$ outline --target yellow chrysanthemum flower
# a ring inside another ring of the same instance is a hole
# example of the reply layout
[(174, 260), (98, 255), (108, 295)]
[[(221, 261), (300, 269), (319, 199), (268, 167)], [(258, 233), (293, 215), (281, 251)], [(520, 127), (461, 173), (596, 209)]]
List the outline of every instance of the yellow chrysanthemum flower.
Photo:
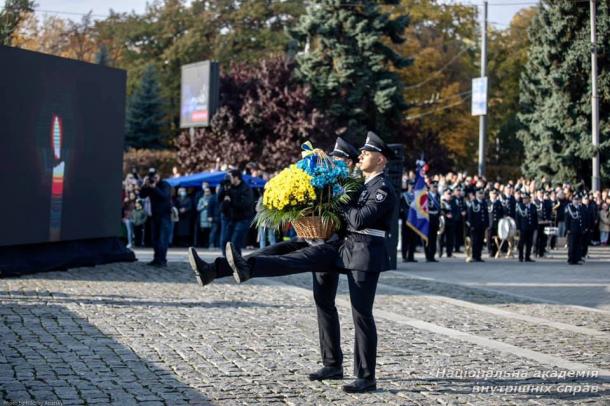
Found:
[(315, 200), (316, 196), (315, 191), (311, 183), (311, 177), (304, 171), (296, 167), (296, 165), (293, 165), (283, 170), (266, 184), (263, 200), (264, 206), (270, 209), (282, 210), (287, 206), (297, 206)]

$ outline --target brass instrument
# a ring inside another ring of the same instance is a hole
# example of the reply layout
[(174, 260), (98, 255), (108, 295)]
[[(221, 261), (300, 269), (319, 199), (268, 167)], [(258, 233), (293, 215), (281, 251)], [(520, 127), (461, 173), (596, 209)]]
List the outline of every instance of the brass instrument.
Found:
[(439, 218), (439, 225), (438, 234), (439, 236), (444, 233), (445, 229), (445, 219), (444, 215), (440, 215)]
[(468, 222), (466, 221), (463, 228), (464, 230), (464, 245), (466, 260), (466, 262), (471, 262), (473, 258), (472, 257), (472, 241), (470, 235), (470, 226)]

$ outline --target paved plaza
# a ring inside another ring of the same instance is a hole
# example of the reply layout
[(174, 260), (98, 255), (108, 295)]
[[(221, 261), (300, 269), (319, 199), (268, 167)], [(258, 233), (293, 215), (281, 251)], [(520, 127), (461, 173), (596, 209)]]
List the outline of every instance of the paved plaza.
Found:
[[(239, 286), (227, 278), (201, 289), (185, 261), (185, 250), (171, 250), (167, 269), (146, 267), (150, 251), (137, 251), (140, 262), (0, 279), (0, 398), (7, 404), (37, 405), (107, 404), (184, 405), (287, 404), (291, 405), (366, 404), (428, 405), (445, 404), (509, 405), (610, 404), (610, 251), (594, 248), (586, 265), (575, 267), (565, 265), (565, 251), (554, 252), (554, 257), (525, 265), (512, 260), (489, 260), (481, 264), (466, 264), (462, 255), (436, 264), (421, 263), (399, 265), (399, 270), (382, 274), (374, 307), (379, 335), (378, 362), (378, 392), (356, 395), (342, 393), (341, 386), (351, 379), (353, 332), (346, 280), (341, 281), (337, 303), (341, 319), (346, 380), (310, 383), (305, 375), (320, 366), (317, 324), (309, 274), (255, 280)], [(210, 259), (218, 252), (206, 251), (203, 258)]]

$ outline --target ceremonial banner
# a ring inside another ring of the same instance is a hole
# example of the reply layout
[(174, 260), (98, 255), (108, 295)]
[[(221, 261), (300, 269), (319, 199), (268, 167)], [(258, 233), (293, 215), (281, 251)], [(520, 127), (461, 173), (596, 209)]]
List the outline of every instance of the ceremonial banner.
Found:
[(425, 163), (422, 161), (417, 161), (416, 178), (413, 193), (414, 191), (414, 198), (410, 206), (407, 219), (407, 225), (417, 233), (427, 245), (428, 238), (429, 226), (428, 199), (428, 193), (424, 178), (425, 170), (424, 171)]
[(472, 80), (472, 86), (471, 107), (472, 115), (475, 116), (487, 115), (487, 94), (488, 82), (487, 77), (482, 77), (480, 78), (476, 78)]

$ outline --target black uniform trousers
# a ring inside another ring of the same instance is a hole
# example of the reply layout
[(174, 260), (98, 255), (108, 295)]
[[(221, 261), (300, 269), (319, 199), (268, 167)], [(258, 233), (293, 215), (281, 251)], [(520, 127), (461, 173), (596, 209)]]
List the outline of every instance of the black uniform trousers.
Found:
[[(354, 359), (354, 375), (358, 378), (375, 379), (377, 343), (377, 333), (375, 321), (372, 312), (379, 273), (350, 270), (346, 270), (348, 281), (353, 320), (355, 328)], [(338, 314), (335, 303), (339, 274), (338, 272), (315, 272), (313, 280), (313, 292), (317, 309), (321, 355), (324, 366), (331, 366), (338, 367), (342, 365), (343, 355), (340, 345), (340, 326)]]
[[(380, 273), (337, 269), (336, 264), (338, 249), (343, 240), (337, 240), (332, 242), (310, 246), (305, 242), (283, 242), (251, 254), (245, 258), (252, 266), (252, 277), (273, 277), (314, 271), (313, 289), (318, 315), (321, 355), (325, 366), (338, 366), (342, 364), (343, 356), (340, 346), (340, 328), (338, 314), (335, 303), (339, 274), (347, 272), (355, 331), (354, 362), (354, 372), (357, 378), (375, 378), (377, 338), (376, 327), (372, 311), (379, 274)], [(220, 271), (217, 267), (217, 275), (220, 276)], [(224, 261), (221, 257), (218, 261)]]
[(442, 237), (442, 243), (440, 249), (440, 254), (442, 257), (443, 251), (443, 247), (445, 248), (447, 257), (452, 257), (454, 249), (455, 241), (454, 243), (455, 235), (455, 226), (451, 223), (446, 221), (444, 231)]
[(583, 253), (582, 246), (583, 248), (583, 240), (586, 238), (583, 238), (583, 233), (568, 232), (567, 238), (568, 250), (568, 263), (572, 264), (576, 264), (582, 259)]
[[(255, 251), (244, 257), (247, 260), (261, 256), (285, 255), (306, 248), (311, 248), (307, 242), (301, 240), (293, 239), (293, 240), (280, 242)], [(220, 257), (215, 260), (214, 266), (216, 274), (214, 278), (219, 278), (232, 276), (233, 272), (224, 257)], [(260, 277), (265, 275), (256, 275)], [(268, 276), (274, 276), (273, 274)]]
[[(534, 230), (530, 230), (526, 231), (521, 231), (519, 240), (518, 244), (519, 260), (523, 260), (524, 259), (528, 260), (530, 259), (533, 241), (533, 236)], [(524, 254), (524, 247), (525, 249), (525, 257)]]
[(584, 258), (588, 255), (589, 245), (591, 241), (593, 232), (587, 231), (586, 231), (581, 234), (580, 233), (581, 239), (581, 245), (580, 254), (581, 258), (580, 259)]
[(485, 229), (471, 228), (472, 258), (475, 260), (481, 260), (482, 251), (483, 247), (484, 239)]
[(308, 272), (314, 272), (314, 297), (318, 312), (320, 343), (323, 362), (329, 365), (340, 365), (343, 358), (340, 346), (340, 331), (338, 315), (334, 302), (338, 281), (339, 273), (347, 273), (355, 332), (354, 361), (354, 374), (359, 378), (375, 378), (377, 338), (376, 327), (372, 311), (379, 273), (350, 270), (341, 270), (336, 267), (336, 261), (342, 240), (337, 240), (333, 242), (311, 246), (281, 255), (252, 255), (247, 260), (252, 266), (252, 277), (269, 277)]
[(498, 228), (498, 223), (492, 223), (490, 228), (488, 228), (487, 250), (490, 256), (490, 257), (494, 257), (496, 255), (497, 251), (497, 246), (494, 238), (499, 234), (497, 234)]
[(428, 242), (425, 248), (426, 259), (430, 261), (430, 260), (434, 260), (437, 248), (437, 239), (439, 227), (439, 215), (430, 215), (429, 220), (429, 227)]
[(460, 219), (456, 221), (454, 229), (454, 251), (456, 252), (460, 251), (461, 248), (464, 244), (464, 223), (462, 219), (460, 217)]
[(401, 227), (401, 249), (402, 259), (410, 260), (414, 260), (414, 255), (417, 243), (417, 234), (405, 223), (407, 222), (403, 220)]
[(536, 247), (535, 252), (538, 257), (543, 257), (545, 253), (547, 241), (548, 236), (544, 233), (544, 229), (548, 226), (543, 224), (538, 226), (536, 240)]

